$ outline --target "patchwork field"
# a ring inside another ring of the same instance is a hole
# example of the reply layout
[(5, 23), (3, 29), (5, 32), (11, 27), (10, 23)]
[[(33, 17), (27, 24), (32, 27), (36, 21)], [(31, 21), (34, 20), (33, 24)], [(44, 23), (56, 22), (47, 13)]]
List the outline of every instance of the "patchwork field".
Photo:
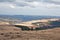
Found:
[(60, 40), (60, 28), (58, 27), (59, 28), (48, 29), (44, 30), (40, 30), (36, 31), (37, 30), (31, 31), (32, 30), (26, 31), (22, 31), (21, 29), (14, 26), (0, 26), (0, 40)]

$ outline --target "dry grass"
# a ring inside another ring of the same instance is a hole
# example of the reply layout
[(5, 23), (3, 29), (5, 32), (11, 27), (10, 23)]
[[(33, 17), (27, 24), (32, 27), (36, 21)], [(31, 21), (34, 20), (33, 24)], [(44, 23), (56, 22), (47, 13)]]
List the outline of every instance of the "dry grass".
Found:
[(18, 28), (17, 28), (14, 26), (0, 26), (0, 40), (60, 40), (60, 28), (49, 29), (36, 31), (23, 31)]

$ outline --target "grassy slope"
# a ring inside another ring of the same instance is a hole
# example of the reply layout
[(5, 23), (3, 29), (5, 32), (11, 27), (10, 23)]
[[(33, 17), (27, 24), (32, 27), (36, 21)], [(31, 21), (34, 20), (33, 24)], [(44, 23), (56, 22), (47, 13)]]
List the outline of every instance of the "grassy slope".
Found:
[(23, 31), (18, 28), (17, 28), (13, 26), (0, 26), (0, 40), (60, 40), (60, 28), (49, 29), (36, 31)]

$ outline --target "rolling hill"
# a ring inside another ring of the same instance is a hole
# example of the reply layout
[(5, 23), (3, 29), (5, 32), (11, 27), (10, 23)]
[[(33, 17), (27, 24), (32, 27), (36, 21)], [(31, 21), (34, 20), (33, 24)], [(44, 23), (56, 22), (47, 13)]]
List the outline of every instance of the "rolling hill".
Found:
[(29, 15), (0, 15), (0, 18), (5, 19), (10, 19), (8, 20), (16, 19), (24, 21), (28, 21), (41, 19), (52, 18), (60, 18), (60, 16), (37, 16), (31, 15), (33, 16)]

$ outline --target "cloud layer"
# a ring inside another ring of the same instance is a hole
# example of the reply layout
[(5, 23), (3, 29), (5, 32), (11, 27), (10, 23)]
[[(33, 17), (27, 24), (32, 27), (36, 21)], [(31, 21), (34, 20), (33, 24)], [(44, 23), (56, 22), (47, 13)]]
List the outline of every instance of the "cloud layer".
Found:
[[(0, 14), (9, 14), (7, 15), (12, 14), (17, 14), (20, 15), (18, 14), (30, 15), (60, 15), (60, 0), (0, 0)], [(34, 14), (34, 13), (35, 13), (36, 14)]]
[(15, 0), (0, 0), (0, 2), (13, 2), (17, 0)]
[(45, 7), (49, 8), (50, 6), (50, 8), (55, 7), (60, 7), (60, 0), (0, 0), (0, 5), (1, 7), (2, 3), (1, 5), (2, 2), (4, 6), (5, 5), (6, 7), (6, 4), (10, 4), (8, 6), (12, 7), (10, 8), (21, 7)]

